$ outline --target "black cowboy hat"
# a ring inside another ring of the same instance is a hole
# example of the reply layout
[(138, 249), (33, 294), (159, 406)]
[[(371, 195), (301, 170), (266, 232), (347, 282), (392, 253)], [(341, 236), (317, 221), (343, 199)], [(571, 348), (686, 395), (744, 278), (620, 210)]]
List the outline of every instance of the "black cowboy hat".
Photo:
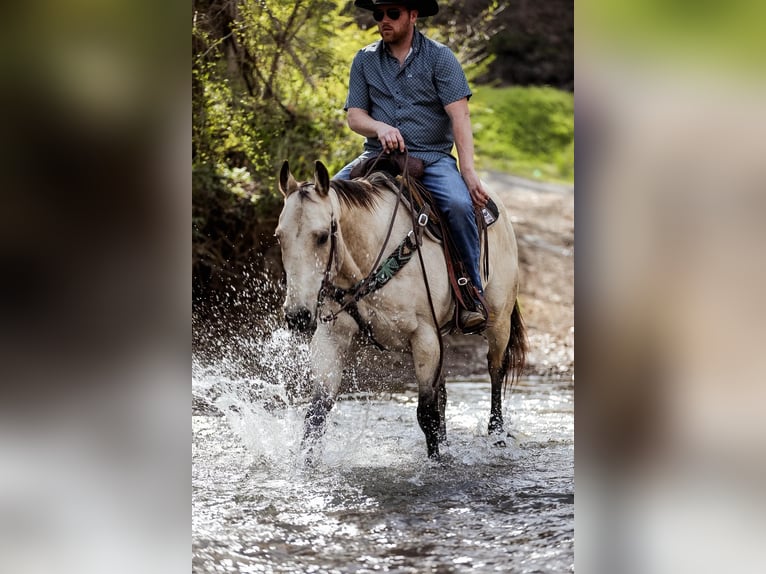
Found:
[(425, 17), (437, 15), (439, 8), (436, 0), (355, 0), (354, 3), (356, 7), (368, 10), (373, 10), (380, 6), (391, 5), (401, 5), (411, 9), (418, 10), (418, 17)]

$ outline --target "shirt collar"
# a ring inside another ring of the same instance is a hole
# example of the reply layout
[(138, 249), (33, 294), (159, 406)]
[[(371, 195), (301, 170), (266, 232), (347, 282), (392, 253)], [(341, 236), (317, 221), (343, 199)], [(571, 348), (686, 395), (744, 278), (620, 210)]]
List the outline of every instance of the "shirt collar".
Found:
[(419, 31), (417, 27), (415, 27), (413, 38), (413, 41), (411, 47), (413, 52), (418, 53), (422, 47), (423, 39), (423, 35)]

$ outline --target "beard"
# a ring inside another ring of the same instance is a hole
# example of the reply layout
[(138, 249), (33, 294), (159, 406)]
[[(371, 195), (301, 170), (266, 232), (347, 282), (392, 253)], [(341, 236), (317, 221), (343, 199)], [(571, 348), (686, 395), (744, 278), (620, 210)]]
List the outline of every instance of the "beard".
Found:
[(400, 43), (407, 38), (408, 28), (405, 26), (400, 29), (394, 26), (379, 24), (378, 26), (381, 37), (386, 44), (395, 45)]

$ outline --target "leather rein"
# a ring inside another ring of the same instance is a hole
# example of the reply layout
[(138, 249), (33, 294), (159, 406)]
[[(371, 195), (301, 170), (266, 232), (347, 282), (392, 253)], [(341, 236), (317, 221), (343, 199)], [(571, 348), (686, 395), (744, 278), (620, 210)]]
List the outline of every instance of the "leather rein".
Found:
[[(338, 223), (333, 215), (330, 230), (330, 251), (317, 299), (317, 309), (320, 309), (327, 297), (339, 304), (340, 308), (318, 318), (323, 322), (334, 322), (341, 313), (345, 312), (354, 319), (361, 332), (380, 350), (386, 350), (374, 337), (371, 324), (363, 319), (356, 304), (365, 296), (383, 287), (410, 258), (417, 251), (420, 263), (434, 325), (436, 329), (439, 343), (439, 365), (433, 383), (435, 389), (441, 377), (443, 369), (443, 337), (437, 318), (421, 250), (422, 236), (429, 219), (430, 210), (426, 204), (423, 210), (416, 214), (414, 208), (410, 210), (413, 228), (382, 264), (380, 264), (385, 248), (390, 238), (402, 198), (404, 188), (410, 181), (410, 175), (407, 166), (407, 151), (405, 155), (404, 168), (399, 186), (394, 210), (390, 219), (385, 239), (368, 275), (350, 288), (344, 288), (334, 285), (331, 279), (332, 264), (337, 250), (337, 237)], [(382, 151), (371, 165), (366, 175), (372, 172), (378, 160), (384, 155)]]

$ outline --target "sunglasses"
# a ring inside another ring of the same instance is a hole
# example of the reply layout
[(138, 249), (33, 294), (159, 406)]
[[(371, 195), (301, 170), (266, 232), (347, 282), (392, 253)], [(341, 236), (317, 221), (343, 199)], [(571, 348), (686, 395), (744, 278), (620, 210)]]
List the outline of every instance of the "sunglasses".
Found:
[(373, 19), (377, 22), (382, 21), (386, 15), (392, 21), (398, 20), (402, 12), (402, 10), (395, 8), (385, 10), (381, 9), (375, 9), (373, 12)]

